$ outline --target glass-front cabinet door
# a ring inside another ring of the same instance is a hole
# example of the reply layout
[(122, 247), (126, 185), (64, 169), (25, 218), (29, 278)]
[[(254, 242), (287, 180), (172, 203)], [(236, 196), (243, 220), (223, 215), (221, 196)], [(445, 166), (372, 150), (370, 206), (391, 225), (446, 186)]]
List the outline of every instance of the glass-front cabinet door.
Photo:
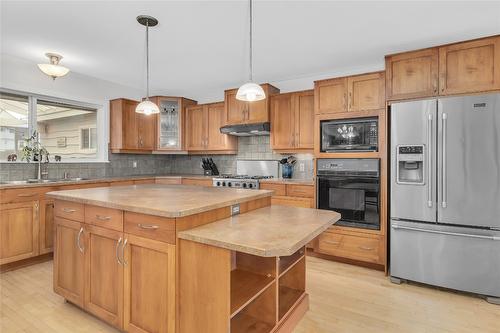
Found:
[(175, 98), (171, 99), (166, 99), (159, 98), (159, 105), (160, 110), (159, 119), (159, 137), (158, 148), (164, 150), (175, 150), (182, 149), (181, 135), (182, 117), (181, 103), (179, 99)]

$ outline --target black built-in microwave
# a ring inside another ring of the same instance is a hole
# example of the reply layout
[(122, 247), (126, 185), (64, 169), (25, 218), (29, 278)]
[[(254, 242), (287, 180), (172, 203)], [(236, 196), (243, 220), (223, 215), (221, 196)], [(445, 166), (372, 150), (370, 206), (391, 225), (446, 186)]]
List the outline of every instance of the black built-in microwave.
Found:
[(335, 120), (324, 120), (320, 122), (321, 143), (320, 148), (320, 152), (374, 152), (378, 151), (378, 117), (371, 117), (369, 118), (362, 118)]

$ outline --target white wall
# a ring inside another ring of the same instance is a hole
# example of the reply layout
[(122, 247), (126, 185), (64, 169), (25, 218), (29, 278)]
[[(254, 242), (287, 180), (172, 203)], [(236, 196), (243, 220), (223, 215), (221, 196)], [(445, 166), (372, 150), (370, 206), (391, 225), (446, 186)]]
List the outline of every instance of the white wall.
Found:
[(0, 87), (4, 89), (8, 89), (66, 99), (74, 101), (93, 104), (97, 106), (98, 110), (99, 160), (102, 161), (108, 159), (109, 125), (109, 100), (115, 98), (124, 97), (139, 100), (145, 92), (140, 90), (87, 76), (81, 74), (70, 72), (67, 76), (53, 80), (41, 72), (35, 64), (25, 60), (7, 55), (2, 54), (0, 61)]

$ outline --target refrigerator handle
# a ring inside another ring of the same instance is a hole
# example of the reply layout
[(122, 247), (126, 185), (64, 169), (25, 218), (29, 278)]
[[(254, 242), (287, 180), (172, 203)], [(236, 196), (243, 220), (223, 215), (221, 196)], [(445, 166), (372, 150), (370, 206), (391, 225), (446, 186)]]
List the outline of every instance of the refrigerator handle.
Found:
[(441, 201), (442, 208), (446, 208), (447, 206), (447, 165), (446, 161), (447, 151), (446, 152), (447, 144), (447, 115), (446, 113), (442, 113), (442, 182), (441, 186), (442, 196), (442, 203)]
[(460, 233), (450, 232), (440, 231), (436, 230), (419, 228), (396, 225), (393, 224), (392, 227), (394, 229), (401, 229), (406, 230), (423, 232), (437, 234), (456, 236), (466, 237), (473, 238), (484, 239), (496, 241), (500, 241), (500, 237), (479, 235)]
[(428, 113), (427, 134), (427, 160), (428, 164), (427, 169), (427, 181), (428, 197), (428, 201), (427, 203), (429, 208), (431, 208), (433, 204), (432, 201), (432, 123), (433, 119), (432, 118), (432, 114)]

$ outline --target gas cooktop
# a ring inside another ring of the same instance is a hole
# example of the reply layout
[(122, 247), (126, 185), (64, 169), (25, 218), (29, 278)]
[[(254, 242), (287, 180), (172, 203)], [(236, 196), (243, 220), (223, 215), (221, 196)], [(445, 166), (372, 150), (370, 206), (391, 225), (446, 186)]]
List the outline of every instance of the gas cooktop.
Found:
[(222, 176), (213, 179), (213, 186), (218, 187), (229, 187), (236, 188), (255, 189), (259, 189), (259, 179), (269, 179), (274, 177), (272, 176), (260, 176), (238, 175), (220, 175)]

